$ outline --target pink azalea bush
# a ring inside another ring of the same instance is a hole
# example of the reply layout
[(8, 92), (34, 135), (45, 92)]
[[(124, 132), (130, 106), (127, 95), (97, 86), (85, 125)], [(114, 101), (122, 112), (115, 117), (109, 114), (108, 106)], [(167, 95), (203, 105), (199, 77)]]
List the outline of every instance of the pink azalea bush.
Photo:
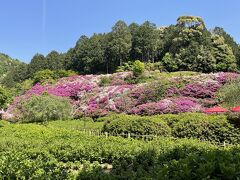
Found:
[(202, 109), (201, 105), (196, 102), (198, 101), (192, 98), (181, 97), (183, 98), (169, 99), (165, 99), (158, 101), (160, 102), (153, 103), (149, 103), (143, 104), (133, 108), (130, 112), (131, 114), (144, 115), (164, 114), (170, 113), (174, 114), (188, 112), (194, 112), (201, 111)]

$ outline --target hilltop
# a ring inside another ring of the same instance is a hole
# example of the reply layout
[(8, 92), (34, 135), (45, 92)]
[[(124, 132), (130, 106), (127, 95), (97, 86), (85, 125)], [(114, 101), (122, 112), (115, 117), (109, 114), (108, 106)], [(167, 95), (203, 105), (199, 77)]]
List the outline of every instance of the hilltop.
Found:
[(18, 66), (18, 65), (22, 63), (18, 60), (12, 58), (5, 54), (0, 53), (0, 77), (1, 77), (0, 79), (4, 76), (14, 67)]

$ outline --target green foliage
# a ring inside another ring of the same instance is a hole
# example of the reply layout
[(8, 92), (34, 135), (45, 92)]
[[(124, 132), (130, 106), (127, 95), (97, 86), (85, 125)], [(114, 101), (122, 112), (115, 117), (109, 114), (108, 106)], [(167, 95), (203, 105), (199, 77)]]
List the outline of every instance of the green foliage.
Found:
[(92, 118), (80, 118), (82, 119), (72, 120), (64, 120), (52, 121), (48, 123), (48, 127), (57, 128), (62, 128), (72, 130), (72, 129), (79, 130), (84, 130), (82, 129), (89, 130), (97, 130), (101, 131), (103, 127), (104, 123), (105, 122), (94, 122)]
[(170, 53), (166, 53), (163, 58), (162, 60), (165, 68), (169, 71), (176, 71), (178, 68), (178, 66), (176, 62), (173, 58), (171, 54)]
[(149, 142), (113, 137), (100, 137), (88, 136), (78, 131), (55, 128), (30, 124), (25, 125), (11, 125), (1, 128), (0, 135), (0, 176), (10, 179), (108, 179), (180, 179), (215, 179), (220, 177), (226, 179), (238, 179), (240, 168), (240, 151), (239, 146), (224, 148), (197, 141), (185, 139), (181, 140), (177, 140), (166, 138), (157, 138)]
[(221, 87), (221, 88), (218, 92), (217, 97), (218, 101), (224, 105), (222, 106), (230, 107), (239, 106), (240, 104), (240, 93), (239, 95), (240, 89), (240, 81), (238, 80), (235, 81), (230, 83), (228, 83)]
[(216, 70), (219, 71), (232, 71), (236, 70), (237, 66), (236, 63), (236, 57), (235, 57), (231, 48), (231, 47), (226, 44), (223, 37), (218, 36), (214, 36), (212, 37), (213, 41), (213, 55), (216, 60)]
[(170, 135), (170, 129), (167, 125), (166, 123), (158, 121), (159, 122), (154, 122), (150, 120), (146, 117), (134, 116), (122, 115), (118, 115), (120, 116), (115, 116), (113, 117), (114, 119), (106, 122), (103, 128), (103, 131), (106, 132), (118, 134), (125, 133), (123, 134), (131, 133), (135, 135), (161, 135), (166, 136)]
[(145, 66), (144, 63), (140, 62), (142, 61), (136, 60), (133, 64), (133, 75), (136, 77), (138, 77), (143, 74), (144, 70), (145, 70)]
[(3, 127), (9, 125), (10, 123), (6, 121), (2, 120), (0, 120), (0, 127)]
[[(233, 124), (232, 125), (232, 121), (229, 121), (226, 116), (214, 115), (207, 115), (196, 113), (184, 113), (186, 114), (175, 115), (169, 114), (165, 115), (149, 116), (143, 116), (117, 115), (113, 115), (102, 118), (99, 119), (105, 123), (103, 130), (112, 133), (129, 133), (150, 134), (155, 135), (157, 131), (159, 135), (166, 136), (170, 136), (176, 138), (191, 138), (198, 139), (204, 141), (208, 141), (215, 144), (223, 144), (223, 142), (231, 144), (238, 144), (240, 141), (238, 134), (240, 133), (240, 129)], [(160, 126), (148, 122), (160, 123), (162, 125)], [(148, 123), (149, 126), (141, 122), (143, 118), (144, 122)], [(150, 129), (150, 124), (152, 125), (151, 127)]]
[(112, 28), (112, 32), (110, 34), (110, 41), (108, 45), (111, 57), (115, 59), (116, 59), (117, 62), (113, 62), (115, 63), (112, 65), (118, 66), (122, 66), (123, 62), (124, 61), (128, 59), (129, 53), (131, 49), (132, 43), (131, 39), (132, 39), (131, 33), (128, 27), (124, 21), (119, 20)]
[(228, 33), (224, 31), (224, 29), (219, 27), (215, 27), (213, 30), (213, 34), (219, 35), (220, 36), (224, 38), (225, 43), (229, 45), (232, 49), (233, 53), (236, 58), (238, 66), (240, 65), (240, 51), (239, 46), (234, 40)]
[(32, 77), (36, 72), (41, 71), (47, 68), (47, 63), (46, 59), (43, 55), (39, 54), (36, 54), (32, 59), (28, 66), (28, 69), (29, 77)]
[(42, 96), (33, 96), (28, 100), (25, 102), (23, 102), (19, 108), (21, 110), (20, 119), (23, 122), (44, 122), (56, 120), (62, 120), (71, 119), (71, 113), (72, 109), (71, 105), (67, 99), (62, 98), (53, 96), (44, 95)]
[(28, 66), (29, 65), (21, 63), (23, 64), (20, 64), (11, 68), (6, 75), (2, 80), (2, 84), (6, 86), (7, 87), (16, 87), (14, 86), (18, 83), (24, 82), (23, 81), (29, 77), (28, 68)]
[(64, 66), (64, 58), (63, 54), (59, 54), (57, 51), (53, 51), (51, 52), (47, 55), (45, 59), (46, 63), (46, 65), (44, 69), (57, 70), (61, 70), (65, 69)]
[(145, 69), (149, 71), (163, 71), (164, 70), (164, 66), (163, 66), (162, 62), (149, 63), (150, 62), (146, 63), (145, 64)]
[(111, 80), (108, 76), (102, 76), (100, 80), (99, 86), (105, 86), (110, 84)]
[(231, 112), (227, 114), (227, 118), (229, 122), (233, 124), (237, 127), (240, 127), (240, 113), (238, 112)]
[(9, 90), (5, 88), (0, 86), (0, 108), (2, 109), (6, 108), (8, 103), (10, 103), (12, 99), (12, 95)]
[(153, 81), (145, 85), (144, 84), (145, 93), (141, 95), (141, 98), (145, 103), (150, 102), (156, 102), (162, 99), (166, 93), (167, 90), (170, 86), (169, 81), (166, 80), (162, 78), (163, 79), (159, 80)]
[(32, 79), (34, 84), (40, 82), (44, 82), (46, 83), (53, 82), (58, 79), (64, 77), (66, 77), (71, 76), (77, 74), (73, 71), (59, 70), (54, 71), (47, 69), (45, 70), (39, 71), (35, 73)]
[(133, 70), (133, 62), (129, 61), (124, 63), (123, 64), (122, 66), (118, 66), (116, 70), (116, 72), (120, 72), (131, 71)]
[(21, 64), (18, 60), (13, 59), (7, 55), (0, 53), (0, 81), (11, 69), (12, 68), (13, 68)]

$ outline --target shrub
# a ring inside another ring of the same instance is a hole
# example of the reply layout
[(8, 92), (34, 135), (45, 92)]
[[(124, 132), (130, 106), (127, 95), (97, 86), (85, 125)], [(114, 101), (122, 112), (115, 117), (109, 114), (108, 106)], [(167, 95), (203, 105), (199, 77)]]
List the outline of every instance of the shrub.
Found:
[(145, 69), (144, 63), (140, 62), (142, 61), (136, 60), (133, 64), (133, 75), (137, 77), (143, 74), (143, 73)]
[(9, 122), (2, 120), (0, 120), (0, 127), (5, 127), (3, 126), (9, 125)]
[(107, 76), (101, 76), (99, 84), (99, 86), (106, 86), (110, 84), (111, 83), (111, 79)]
[(231, 107), (240, 105), (240, 82), (239, 80), (237, 81), (231, 82), (226, 84), (223, 86), (222, 87), (217, 94), (218, 101), (221, 103), (223, 103), (223, 105), (227, 107)]
[(227, 114), (227, 117), (228, 121), (238, 127), (240, 127), (240, 113), (238, 112), (231, 112)]
[(230, 143), (234, 143), (232, 144), (239, 143), (240, 139), (238, 136), (239, 132), (240, 134), (240, 129), (236, 128), (231, 124), (227, 121), (226, 117), (222, 118), (221, 118), (217, 116), (212, 116), (214, 117), (197, 118), (191, 117), (193, 118), (188, 118), (182, 119), (178, 122), (173, 125), (172, 132), (174, 137), (181, 138), (195, 138), (206, 141), (209, 141), (213, 143), (217, 143), (222, 144), (223, 142)]
[(70, 119), (71, 117), (71, 113), (72, 109), (71, 105), (68, 100), (60, 97), (44, 95), (40, 96), (32, 96), (29, 100), (25, 102), (20, 105), (21, 115), (20, 113), (20, 118), (22, 122), (44, 122), (52, 120), (63, 120)]
[(48, 69), (46, 70), (39, 71), (34, 74), (33, 79), (34, 84), (38, 83), (39, 82), (44, 82), (48, 81), (46, 82), (51, 82), (55, 80), (57, 78), (53, 71), (52, 71)]
[(122, 66), (118, 66), (116, 72), (117, 72), (132, 71), (133, 69), (133, 62), (129, 61), (125, 63), (124, 62)]
[(8, 103), (10, 103), (12, 99), (12, 96), (8, 89), (5, 88), (0, 86), (0, 108), (3, 109), (1, 108), (6, 108)]
[(103, 131), (106, 132), (119, 134), (124, 133), (124, 134), (131, 133), (137, 135), (161, 135), (166, 136), (170, 135), (171, 131), (167, 124), (162, 121), (154, 122), (150, 120), (146, 117), (134, 116), (123, 115), (120, 115), (116, 116), (108, 117), (108, 119), (114, 118), (112, 120), (108, 121), (104, 124)]
[(75, 75), (77, 74), (73, 71), (59, 70), (54, 71), (47, 69), (45, 70), (39, 71), (34, 74), (33, 80), (34, 84), (41, 82), (45, 82), (49, 83), (53, 82), (58, 79), (64, 77), (73, 76), (71, 75)]
[(156, 71), (157, 70), (162, 71), (164, 68), (161, 62), (157, 62), (153, 63), (146, 63), (145, 65), (145, 69), (149, 71)]
[(102, 137), (88, 136), (78, 131), (55, 128), (30, 124), (20, 124), (7, 126), (1, 129), (0, 134), (0, 177), (7, 179), (77, 179), (94, 179), (238, 179), (240, 170), (240, 146), (232, 146), (225, 148), (201, 142), (195, 140), (185, 139), (157, 138), (151, 141), (147, 142), (130, 139), (125, 139), (117, 137)]

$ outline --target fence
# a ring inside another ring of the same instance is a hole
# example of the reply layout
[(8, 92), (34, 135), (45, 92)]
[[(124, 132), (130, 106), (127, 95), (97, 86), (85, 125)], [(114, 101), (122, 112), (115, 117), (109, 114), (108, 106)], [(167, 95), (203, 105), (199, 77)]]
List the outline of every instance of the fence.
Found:
[(101, 130), (85, 129), (74, 129), (80, 131), (85, 134), (87, 135), (98, 136), (105, 137), (107, 138), (113, 136), (117, 137), (130, 138), (128, 139), (132, 138), (136, 139), (151, 140), (154, 138), (162, 137), (163, 136), (151, 135), (141, 135), (130, 133), (114, 133), (102, 132)]
[[(109, 137), (121, 137), (131, 139), (131, 138), (135, 139), (140, 140), (150, 141), (156, 138), (161, 138), (164, 136), (152, 135), (141, 135), (130, 133), (113, 133), (103, 132), (100, 130), (93, 129), (89, 129), (73, 128), (74, 129), (80, 131), (84, 134), (92, 136), (104, 137), (108, 138)], [(215, 145), (221, 146), (224, 147), (228, 147), (233, 146), (233, 144), (229, 144), (225, 142), (221, 143), (216, 143)], [(173, 140), (176, 140), (180, 138), (169, 137)], [(201, 141), (210, 143), (207, 141), (201, 140)]]

